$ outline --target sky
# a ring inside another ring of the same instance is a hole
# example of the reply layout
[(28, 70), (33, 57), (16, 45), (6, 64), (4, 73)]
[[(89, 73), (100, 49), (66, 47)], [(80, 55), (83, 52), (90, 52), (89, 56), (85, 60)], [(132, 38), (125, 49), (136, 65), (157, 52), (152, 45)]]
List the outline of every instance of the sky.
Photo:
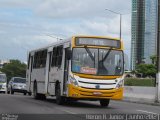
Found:
[(55, 42), (60, 39), (68, 38), (74, 35), (93, 35), (102, 36), (119, 37), (120, 29), (119, 31), (120, 21), (119, 16), (104, 9), (109, 9), (118, 12), (122, 14), (122, 38), (124, 42), (124, 47), (125, 52), (130, 58), (131, 36), (131, 0), (0, 0), (0, 59), (4, 60), (9, 59), (18, 59), (22, 61), (27, 61), (27, 52), (33, 49), (48, 45), (51, 43)]

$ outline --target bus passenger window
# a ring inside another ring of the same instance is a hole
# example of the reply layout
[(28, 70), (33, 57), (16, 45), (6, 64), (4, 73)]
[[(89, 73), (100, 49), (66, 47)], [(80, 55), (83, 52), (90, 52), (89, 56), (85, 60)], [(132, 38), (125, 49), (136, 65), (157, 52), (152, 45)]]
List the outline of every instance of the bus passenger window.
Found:
[(47, 50), (43, 50), (43, 51), (36, 52), (34, 56), (34, 66), (32, 67), (37, 68), (42, 68), (46, 66), (46, 60), (47, 54)]
[(29, 69), (31, 56), (30, 55), (29, 53), (28, 60), (27, 69)]
[(56, 59), (57, 47), (55, 47), (53, 48), (52, 61), (51, 65), (52, 67), (56, 65)]
[(54, 67), (61, 67), (62, 60), (63, 50), (63, 46), (62, 45), (54, 48), (53, 49), (52, 62), (51, 66)]
[(62, 59), (63, 50), (63, 46), (59, 46), (58, 49), (57, 60), (56, 64), (57, 62), (56, 66), (57, 64), (57, 67), (61, 67)]

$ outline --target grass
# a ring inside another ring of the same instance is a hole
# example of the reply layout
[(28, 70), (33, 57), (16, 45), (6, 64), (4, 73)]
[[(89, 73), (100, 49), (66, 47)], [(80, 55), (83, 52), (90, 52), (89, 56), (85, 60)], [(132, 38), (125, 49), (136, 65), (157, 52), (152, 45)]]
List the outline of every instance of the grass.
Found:
[(155, 85), (155, 79), (139, 78), (126, 78), (124, 81), (125, 86), (143, 86), (154, 87)]

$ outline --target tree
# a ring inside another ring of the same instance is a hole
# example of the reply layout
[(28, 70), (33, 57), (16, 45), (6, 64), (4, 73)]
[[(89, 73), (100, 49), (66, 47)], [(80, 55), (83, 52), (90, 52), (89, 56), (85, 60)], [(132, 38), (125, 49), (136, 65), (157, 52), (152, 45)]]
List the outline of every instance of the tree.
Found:
[(156, 65), (157, 60), (157, 56), (155, 55), (151, 55), (153, 56), (150, 56), (151, 61), (152, 59), (152, 64)]
[(26, 71), (27, 65), (24, 63), (22, 63), (18, 60), (10, 60), (10, 63), (5, 64), (3, 68), (0, 69), (0, 71), (4, 72), (7, 76), (7, 79), (10, 80), (12, 76), (13, 77), (26, 77)]
[(143, 74), (143, 78), (144, 77), (150, 76), (155, 77), (156, 73), (156, 66), (153, 64), (139, 64), (138, 66), (137, 64), (136, 70), (137, 72)]

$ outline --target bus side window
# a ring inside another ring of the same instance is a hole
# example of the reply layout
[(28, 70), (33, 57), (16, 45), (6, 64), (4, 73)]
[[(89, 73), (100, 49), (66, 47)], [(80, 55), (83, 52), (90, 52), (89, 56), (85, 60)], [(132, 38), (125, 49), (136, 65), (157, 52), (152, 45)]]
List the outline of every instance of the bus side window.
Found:
[(57, 56), (56, 62), (56, 66), (60, 68), (61, 67), (62, 59), (63, 50), (63, 46), (58, 46), (57, 54), (56, 58)]
[(40, 62), (40, 67), (45, 67), (46, 65), (47, 52), (47, 50), (43, 50), (45, 51), (42, 51), (40, 58), (41, 64)]
[(38, 57), (37, 51), (34, 55), (34, 63), (33, 68), (36, 68), (37, 66), (37, 55)]
[(31, 56), (30, 55), (29, 53), (28, 60), (28, 64), (27, 69), (29, 69)]
[(52, 62), (51, 66), (54, 67), (56, 64), (56, 59), (57, 47), (54, 47), (53, 50), (52, 58)]
[(42, 68), (46, 66), (46, 60), (47, 54), (47, 50), (43, 50), (43, 51), (36, 52), (34, 56), (34, 66), (32, 67), (37, 68)]
[(52, 62), (51, 66), (53, 67), (57, 67), (60, 68), (61, 67), (62, 59), (63, 50), (63, 46), (61, 45), (62, 46), (54, 47), (53, 49)]

